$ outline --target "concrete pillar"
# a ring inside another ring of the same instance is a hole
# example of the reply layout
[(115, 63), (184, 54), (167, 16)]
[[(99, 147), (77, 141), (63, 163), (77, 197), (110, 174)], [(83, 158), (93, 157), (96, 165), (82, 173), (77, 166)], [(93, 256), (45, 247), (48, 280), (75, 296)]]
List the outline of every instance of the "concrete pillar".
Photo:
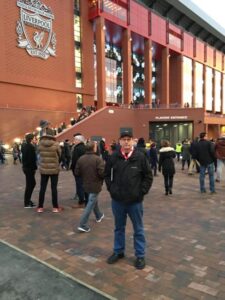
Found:
[(212, 70), (213, 78), (212, 90), (213, 96), (213, 105), (212, 110), (214, 114), (216, 111), (216, 77), (215, 79), (216, 74), (215, 69)]
[(103, 17), (99, 17), (96, 21), (96, 53), (97, 73), (97, 108), (99, 109), (105, 106), (106, 104), (105, 99), (106, 101), (106, 88), (105, 67), (105, 32), (104, 28), (105, 24), (104, 19)]
[(150, 40), (145, 40), (144, 57), (145, 66), (144, 71), (145, 79), (144, 84), (145, 98), (144, 103), (149, 105), (150, 106), (152, 102), (152, 48), (152, 41)]
[(169, 58), (170, 60), (169, 50), (168, 48), (164, 48), (162, 51), (162, 61), (161, 84), (162, 82), (161, 91), (161, 102), (162, 106), (169, 107)]
[(131, 58), (132, 53), (131, 50), (131, 34), (130, 30), (125, 29), (123, 33), (122, 43), (122, 47), (123, 67), (123, 103), (126, 104), (130, 104), (133, 100), (133, 99), (132, 95), (133, 91), (131, 91), (131, 84), (133, 76), (132, 77)]

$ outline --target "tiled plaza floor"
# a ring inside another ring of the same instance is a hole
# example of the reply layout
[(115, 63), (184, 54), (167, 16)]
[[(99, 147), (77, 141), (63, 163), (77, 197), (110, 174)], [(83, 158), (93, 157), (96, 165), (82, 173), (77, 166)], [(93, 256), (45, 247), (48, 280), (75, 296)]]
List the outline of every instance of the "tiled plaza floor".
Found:
[[(44, 262), (100, 290), (115, 299), (134, 300), (148, 299), (161, 300), (185, 300), (196, 299), (200, 300), (225, 299), (225, 182), (216, 183), (217, 195), (200, 194), (199, 190), (198, 175), (188, 176), (186, 170), (181, 172), (181, 166), (177, 164), (177, 172), (175, 178), (173, 195), (169, 196), (164, 195), (162, 175), (155, 178), (152, 188), (144, 202), (144, 220), (147, 240), (146, 269), (137, 271), (133, 266), (133, 247), (132, 228), (129, 220), (127, 225), (126, 257), (114, 265), (108, 265), (105, 260), (112, 253), (113, 235), (113, 220), (111, 211), (109, 194), (104, 187), (99, 199), (100, 206), (104, 212), (105, 217), (102, 223), (96, 223), (93, 215), (90, 220), (91, 233), (77, 233), (76, 229), (82, 209), (72, 209), (71, 206), (75, 204), (71, 199), (75, 192), (73, 175), (65, 170), (60, 173), (59, 186), (59, 202), (65, 209), (61, 214), (52, 214), (51, 209), (50, 194), (49, 187), (46, 195), (45, 210), (43, 214), (36, 213), (34, 209), (23, 209), (24, 176), (19, 165), (14, 165), (10, 162), (6, 165), (0, 165), (0, 239), (26, 252)], [(37, 184), (32, 200), (37, 203), (39, 186), (39, 175), (37, 171)], [(208, 189), (208, 177), (206, 181)]]

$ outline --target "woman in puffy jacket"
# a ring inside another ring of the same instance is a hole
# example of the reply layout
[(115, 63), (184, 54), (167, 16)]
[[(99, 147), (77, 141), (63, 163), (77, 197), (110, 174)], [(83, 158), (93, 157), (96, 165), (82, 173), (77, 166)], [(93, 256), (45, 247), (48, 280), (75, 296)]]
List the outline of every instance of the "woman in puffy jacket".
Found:
[(174, 175), (175, 173), (175, 169), (174, 158), (176, 157), (176, 153), (174, 149), (170, 146), (170, 142), (167, 140), (163, 140), (161, 143), (161, 148), (159, 151), (159, 164), (158, 169), (160, 173), (162, 169), (162, 173), (164, 177), (165, 195), (172, 194), (173, 182)]

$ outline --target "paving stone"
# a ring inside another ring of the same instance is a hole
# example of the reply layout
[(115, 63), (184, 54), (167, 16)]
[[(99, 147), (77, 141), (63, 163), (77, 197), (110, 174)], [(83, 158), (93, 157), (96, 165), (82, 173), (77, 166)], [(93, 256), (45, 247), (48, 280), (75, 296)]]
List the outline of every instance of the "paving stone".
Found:
[[(174, 194), (168, 197), (164, 196), (162, 175), (155, 178), (151, 192), (145, 197), (144, 206), (144, 220), (147, 244), (146, 255), (146, 269), (137, 271), (134, 267), (133, 231), (131, 222), (128, 220), (126, 231), (126, 254), (125, 258), (113, 265), (107, 265), (106, 260), (113, 250), (113, 238), (114, 222), (112, 214), (110, 197), (104, 185), (103, 190), (99, 196), (99, 206), (104, 211), (105, 217), (102, 223), (96, 224), (94, 215), (90, 216), (91, 233), (80, 234), (75, 230), (83, 210), (70, 208), (77, 203), (70, 198), (74, 195), (74, 179), (71, 172), (61, 172), (59, 178), (59, 202), (65, 209), (61, 214), (52, 214), (51, 191), (49, 187), (46, 192), (45, 209), (44, 214), (37, 214), (34, 209), (28, 210), (23, 209), (23, 198), (25, 178), (19, 165), (10, 165), (4, 166), (0, 165), (1, 198), (0, 205), (0, 238), (38, 258), (102, 291), (119, 300), (212, 300), (210, 299), (225, 300), (225, 218), (225, 201), (221, 200), (224, 194), (224, 188), (223, 184), (217, 187), (217, 194), (212, 198), (209, 194), (203, 197), (199, 192), (199, 181), (198, 176), (189, 177), (186, 172), (181, 172), (181, 168), (178, 164), (174, 182)], [(36, 178), (37, 183), (33, 195), (33, 200), (38, 199), (40, 177), (37, 171)]]

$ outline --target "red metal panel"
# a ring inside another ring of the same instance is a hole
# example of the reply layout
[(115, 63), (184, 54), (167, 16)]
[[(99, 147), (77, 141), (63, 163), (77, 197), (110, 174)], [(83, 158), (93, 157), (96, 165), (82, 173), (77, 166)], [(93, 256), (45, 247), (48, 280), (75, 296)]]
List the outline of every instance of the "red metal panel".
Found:
[(197, 39), (196, 40), (196, 60), (198, 60), (198, 61), (203, 63), (204, 61), (204, 43)]
[(214, 49), (208, 45), (207, 46), (207, 65), (213, 68), (214, 66)]
[(138, 33), (145, 37), (148, 37), (148, 11), (145, 7), (141, 6), (137, 3), (133, 1), (131, 1), (130, 10), (130, 29), (134, 32)]
[(152, 34), (151, 39), (156, 42), (163, 45), (166, 45), (166, 20), (163, 19), (156, 15), (157, 14), (152, 13)]
[(194, 46), (193, 44), (194, 38), (189, 34), (185, 32), (184, 31), (183, 38), (184, 38), (183, 45), (184, 49), (183, 51), (183, 55), (185, 55), (189, 57), (193, 57), (193, 46)]
[(222, 53), (218, 51), (216, 51), (216, 68), (220, 70), (222, 70)]

